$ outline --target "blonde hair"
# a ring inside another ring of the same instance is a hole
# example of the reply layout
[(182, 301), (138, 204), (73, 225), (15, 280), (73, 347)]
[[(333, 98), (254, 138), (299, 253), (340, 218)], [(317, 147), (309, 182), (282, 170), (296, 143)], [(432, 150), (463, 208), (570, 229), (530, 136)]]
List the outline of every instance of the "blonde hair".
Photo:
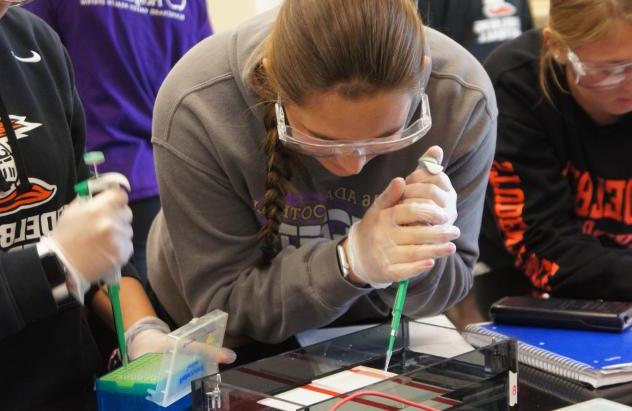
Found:
[[(632, 1), (628, 0), (550, 0), (548, 28), (553, 39), (573, 50), (589, 44), (602, 38), (608, 34), (614, 21), (624, 21), (632, 24)], [(550, 82), (552, 82), (559, 90), (566, 91), (555, 70), (557, 64), (553, 56), (553, 52), (545, 42), (543, 42), (540, 59), (539, 80), (540, 86), (547, 100), (552, 103)]]
[(264, 104), (264, 122), (266, 138), (263, 148), (267, 158), (267, 172), (263, 202), (263, 210), (266, 221), (260, 232), (263, 243), (264, 261), (268, 262), (279, 251), (278, 232), (285, 206), (284, 202), (294, 171), (299, 169), (291, 152), (280, 144), (277, 133), (274, 103), (277, 98), (300, 106), (308, 97), (324, 92), (333, 91), (349, 99), (357, 99), (373, 95), (378, 92), (406, 88), (413, 90), (422, 80), (422, 67), (424, 60), (424, 38), (423, 25), (412, 0), (285, 0), (279, 12), (272, 30), (255, 57), (257, 61), (248, 79), (249, 86)]

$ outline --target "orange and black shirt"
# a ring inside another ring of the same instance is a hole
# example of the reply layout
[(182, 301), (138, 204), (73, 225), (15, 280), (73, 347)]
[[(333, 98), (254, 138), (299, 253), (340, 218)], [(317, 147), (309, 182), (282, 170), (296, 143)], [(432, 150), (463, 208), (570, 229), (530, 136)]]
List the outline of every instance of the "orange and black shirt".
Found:
[[(616, 123), (605, 126), (598, 125), (587, 115), (570, 94), (552, 86), (553, 105), (545, 99), (538, 83), (538, 62), (542, 41), (540, 31), (532, 30), (496, 50), (485, 63), (497, 95), (499, 111), (497, 148), (490, 174), (480, 243), (482, 260), (496, 270), (513, 267), (526, 275), (535, 287), (555, 294), (583, 298), (631, 300), (632, 290), (632, 114), (623, 115)], [(557, 71), (562, 84), (566, 84), (565, 72), (558, 66)]]

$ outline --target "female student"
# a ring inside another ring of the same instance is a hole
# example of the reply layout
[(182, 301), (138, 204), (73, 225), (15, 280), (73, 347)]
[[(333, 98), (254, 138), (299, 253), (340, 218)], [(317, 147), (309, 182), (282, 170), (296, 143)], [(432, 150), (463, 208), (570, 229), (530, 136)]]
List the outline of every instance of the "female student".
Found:
[[(128, 260), (132, 252), (131, 213), (126, 192), (121, 189), (110, 189), (85, 202), (74, 201), (73, 185), (88, 176), (82, 157), (85, 139), (84, 114), (75, 89), (70, 63), (56, 34), (44, 23), (19, 7), (8, 8), (23, 2), (0, 0), (0, 172), (0, 407), (4, 410), (74, 410), (95, 408), (94, 377), (100, 369), (100, 357), (86, 321), (84, 307), (96, 311), (107, 321), (111, 322), (111, 309), (105, 292), (94, 286), (84, 295), (85, 289)], [(157, 318), (132, 267), (124, 266), (121, 284), (121, 300), (130, 358), (134, 359), (145, 353), (164, 350), (169, 327)], [(230, 360), (230, 354), (220, 353), (221, 360)]]
[(491, 174), (481, 246), (482, 260), (495, 269), (514, 266), (542, 290), (565, 296), (631, 300), (632, 280), (629, 269), (632, 264), (632, 167), (629, 158), (632, 147), (632, 42), (632, 2), (625, 0), (552, 0), (550, 8), (549, 25), (542, 30), (528, 32), (495, 52), (486, 63), (496, 91), (500, 109), (498, 146)]
[[(495, 139), (495, 101), (487, 77), (474, 58), (443, 35), (423, 27), (412, 1), (406, 0), (286, 0), (280, 9), (260, 15), (231, 32), (220, 33), (200, 43), (175, 66), (160, 90), (154, 115), (154, 150), (163, 207), (150, 230), (148, 253), (150, 283), (161, 304), (177, 325), (217, 307), (229, 312), (228, 335), (268, 343), (280, 343), (298, 332), (331, 324), (386, 320), (393, 301), (398, 280), (411, 279), (405, 314), (412, 316), (436, 314), (456, 303), (471, 287), (484, 190)], [(424, 153), (443, 163), (446, 172), (434, 175), (416, 166)]]

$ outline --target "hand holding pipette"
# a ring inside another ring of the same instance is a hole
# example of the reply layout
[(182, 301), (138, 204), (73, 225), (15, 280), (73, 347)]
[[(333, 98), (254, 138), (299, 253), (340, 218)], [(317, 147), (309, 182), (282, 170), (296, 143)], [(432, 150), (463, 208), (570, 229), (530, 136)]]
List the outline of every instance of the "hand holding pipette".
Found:
[[(456, 219), (456, 195), (447, 177), (442, 173), (443, 168), (440, 164), (442, 157), (442, 152), (440, 148), (435, 146), (428, 150), (419, 160), (419, 167), (407, 180), (407, 195), (403, 203), (409, 203), (425, 204), (429, 207), (441, 206), (445, 209), (447, 219), (437, 231), (445, 231), (446, 237), (441, 239), (442, 246), (447, 246), (446, 250), (454, 252), (455, 248), (453, 243), (443, 244), (445, 240), (458, 238), (459, 233), (458, 228), (450, 226)], [(399, 282), (393, 305), (391, 329), (389, 337), (384, 370), (386, 371), (389, 366), (398, 332), (407, 292), (409, 279)], [(416, 225), (432, 226), (431, 221), (421, 222)], [(440, 190), (436, 190), (432, 186), (440, 187)]]
[[(58, 258), (65, 268), (67, 275), (67, 283), (70, 294), (83, 304), (84, 295), (93, 283), (100, 281), (103, 277), (111, 272), (113, 267), (122, 265), (128, 260), (132, 252), (131, 210), (127, 207), (127, 193), (119, 187), (108, 189), (90, 200), (76, 199), (67, 205), (61, 214), (53, 231), (40, 239)], [(90, 182), (90, 187), (94, 188), (94, 183)]]
[(422, 223), (429, 223), (436, 227), (448, 221), (449, 216), (441, 207), (432, 204), (402, 203), (405, 194), (406, 186), (403, 178), (395, 178), (367, 211), (362, 219), (352, 225), (347, 238), (340, 243), (349, 264), (349, 280), (359, 285), (368, 284), (374, 288), (386, 288), (393, 282), (401, 281), (429, 270), (434, 264), (434, 259), (453, 254), (456, 248), (449, 241), (455, 237), (453, 230), (435, 230), (417, 224)]
[[(132, 236), (131, 223), (132, 212), (127, 205), (127, 195), (124, 195), (125, 202), (112, 209), (113, 213), (112, 218), (119, 223), (111, 227), (109, 244), (104, 244), (107, 250), (106, 257), (110, 262), (109, 271), (102, 278), (108, 285), (107, 289), (112, 308), (116, 333), (123, 365), (127, 367), (128, 359), (120, 300), (119, 296), (121, 275), (120, 267), (130, 258), (133, 251), (131, 243)], [(109, 192), (114, 193), (122, 191), (120, 187), (125, 187), (129, 192), (130, 188), (128, 180), (120, 173), (107, 173), (99, 175), (97, 165), (105, 161), (101, 152), (90, 152), (84, 156), (85, 163), (94, 167), (94, 176), (89, 179), (75, 184), (75, 190), (80, 198), (95, 200)], [(95, 251), (99, 254), (97, 249), (90, 254), (91, 258), (95, 256)], [(102, 251), (97, 257), (103, 257)], [(100, 250), (103, 251), (103, 245)]]

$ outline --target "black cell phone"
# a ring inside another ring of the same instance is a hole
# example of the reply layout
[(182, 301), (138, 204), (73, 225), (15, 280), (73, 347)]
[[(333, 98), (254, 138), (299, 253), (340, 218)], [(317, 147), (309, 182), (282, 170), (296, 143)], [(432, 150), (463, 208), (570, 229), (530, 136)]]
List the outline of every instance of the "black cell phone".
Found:
[(589, 300), (554, 298), (544, 299), (522, 296), (510, 296), (493, 303), (490, 309), (490, 315), (494, 322), (512, 324), (564, 328), (583, 329), (606, 331), (623, 331), (632, 325), (632, 303), (597, 300)]

